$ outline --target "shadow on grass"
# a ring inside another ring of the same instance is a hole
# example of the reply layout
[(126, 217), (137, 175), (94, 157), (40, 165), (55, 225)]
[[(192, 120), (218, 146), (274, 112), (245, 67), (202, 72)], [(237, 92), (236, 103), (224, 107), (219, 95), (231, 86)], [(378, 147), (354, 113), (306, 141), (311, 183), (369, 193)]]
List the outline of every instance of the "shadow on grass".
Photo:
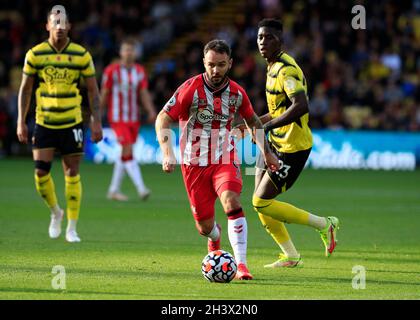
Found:
[[(333, 283), (337, 285), (349, 285), (351, 288), (352, 279), (352, 275), (347, 278), (340, 277), (342, 278), (334, 277), (335, 278), (327, 277), (321, 277), (307, 276), (297, 275), (284, 277), (284, 275), (280, 278), (256, 278), (252, 281), (236, 281), (231, 283), (234, 285), (241, 285), (245, 284), (250, 285), (275, 286), (300, 287), (311, 286), (317, 286), (328, 283), (330, 284)], [(408, 282), (388, 280), (373, 280), (367, 279), (366, 282), (370, 284), (383, 285), (416, 286), (420, 286), (420, 282)]]
[[(113, 269), (113, 270), (71, 267), (66, 268), (67, 274), (73, 276), (77, 275), (94, 276), (98, 278), (103, 277), (115, 278), (122, 277), (136, 277), (140, 280), (141, 278), (156, 279), (161, 279), (165, 278), (179, 280), (181, 276), (186, 281), (194, 280), (198, 279), (197, 274), (189, 272), (166, 272), (162, 269), (158, 272), (149, 266), (147, 267), (137, 267), (136, 270), (123, 270)], [(0, 270), (2, 273), (11, 272), (25, 272), (40, 273), (46, 275), (51, 275), (51, 270), (49, 267), (21, 266), (0, 265)]]
[[(9, 293), (23, 293), (46, 294), (50, 294), (54, 295), (54, 298), (62, 299), (66, 300), (66, 299), (70, 298), (69, 295), (100, 295), (109, 296), (110, 299), (113, 296), (121, 296), (120, 299), (125, 299), (122, 297), (130, 297), (134, 299), (136, 298), (139, 300), (148, 300), (154, 297), (158, 299), (167, 300), (168, 298), (173, 300), (180, 299), (209, 299), (213, 300), (218, 299), (223, 299), (219, 297), (198, 295), (181, 294), (161, 293), (162, 294), (156, 293), (144, 293), (146, 294), (138, 293), (116, 292), (93, 291), (85, 290), (55, 290), (51, 289), (29, 288), (12, 288), (0, 288), (0, 292)], [(101, 297), (98, 297), (94, 299), (101, 299)], [(45, 299), (44, 296), (39, 299)]]
[(8, 287), (10, 288), (0, 288), (0, 292), (21, 293), (31, 293), (42, 294), (40, 293), (47, 294), (54, 294), (58, 296), (60, 295), (73, 294), (88, 294), (109, 295), (121, 295), (136, 296), (137, 294), (128, 293), (120, 292), (105, 292), (93, 291), (71, 290), (57, 290), (51, 289), (29, 288), (12, 288)]
[[(74, 276), (91, 276), (95, 278), (120, 278), (124, 277), (131, 278), (135, 278), (140, 281), (149, 280), (167, 280), (187, 283), (199, 281), (200, 277), (198, 273), (165, 271), (162, 267), (158, 273), (152, 266), (144, 266), (138, 267), (134, 270), (100, 269), (69, 267), (66, 272)], [(267, 275), (267, 273), (261, 278), (257, 277), (251, 281), (233, 281), (228, 285), (239, 286), (243, 285), (260, 286), (285, 286), (289, 287), (310, 286), (317, 286), (328, 283), (339, 285), (351, 285), (353, 274), (348, 277), (320, 277), (309, 275), (301, 269), (296, 270), (278, 270), (282, 272), (273, 271), (273, 275)], [(51, 271), (49, 267), (0, 265), (0, 270), (2, 273), (13, 272), (26, 272), (40, 273), (46, 275), (51, 275)], [(414, 287), (420, 287), (420, 281), (411, 280), (411, 282), (405, 281), (367, 279), (367, 283), (381, 285), (394, 285)], [(376, 272), (397, 273), (398, 271), (377, 270), (368, 268), (367, 272)], [(337, 268), (307, 268), (308, 271), (328, 269), (343, 270), (347, 271), (347, 269)], [(156, 294), (156, 296), (168, 296), (168, 294)], [(97, 292), (99, 294), (114, 294), (105, 292)], [(414, 272), (404, 272), (417, 275), (420, 273)], [(46, 290), (49, 292), (57, 292), (54, 290)], [(72, 290), (71, 293), (79, 293)], [(122, 295), (126, 293), (114, 293)], [(92, 292), (89, 294), (95, 294), (96, 292)], [(4, 290), (0, 288), (0, 291)]]

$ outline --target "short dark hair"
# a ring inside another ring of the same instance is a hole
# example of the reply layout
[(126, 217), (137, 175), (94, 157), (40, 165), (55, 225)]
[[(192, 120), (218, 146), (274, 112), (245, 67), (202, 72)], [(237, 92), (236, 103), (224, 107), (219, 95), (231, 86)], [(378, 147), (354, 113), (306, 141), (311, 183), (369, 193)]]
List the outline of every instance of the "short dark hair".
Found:
[(120, 46), (122, 46), (124, 44), (128, 45), (133, 46), (135, 47), (137, 43), (137, 41), (134, 37), (128, 36), (130, 37), (126, 37), (122, 39)]
[(280, 32), (284, 31), (283, 30), (283, 25), (281, 21), (277, 19), (270, 18), (266, 18), (262, 20), (261, 20), (258, 25), (258, 28), (265, 27), (273, 28), (274, 29)]
[(212, 50), (216, 52), (221, 54), (226, 53), (230, 59), (231, 55), (231, 49), (227, 42), (225, 40), (215, 39), (207, 43), (204, 48), (204, 54), (205, 56), (208, 51)]

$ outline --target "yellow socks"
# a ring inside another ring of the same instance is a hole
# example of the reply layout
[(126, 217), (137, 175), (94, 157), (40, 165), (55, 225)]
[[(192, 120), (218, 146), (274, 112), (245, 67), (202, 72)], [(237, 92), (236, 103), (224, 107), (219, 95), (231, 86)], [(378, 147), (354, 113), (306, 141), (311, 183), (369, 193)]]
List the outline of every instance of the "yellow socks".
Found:
[(296, 249), (283, 222), (278, 221), (268, 216), (258, 213), (261, 222), (266, 230), (276, 242), (286, 256), (293, 258), (299, 257), (299, 254)]
[(65, 176), (65, 193), (67, 205), (67, 216), (68, 220), (77, 220), (79, 215), (82, 193), (82, 187), (80, 179), (80, 174), (75, 176)]
[(261, 222), (263, 226), (266, 230), (272, 237), (278, 245), (279, 245), (291, 239), (288, 232), (283, 222), (278, 221), (266, 215), (264, 215), (258, 212), (258, 215)]
[(42, 197), (49, 208), (55, 208), (57, 205), (57, 199), (55, 191), (55, 186), (52, 177), (50, 173), (48, 173), (48, 174), (42, 177), (38, 177), (35, 173), (35, 183), (36, 189), (40, 195)]
[(278, 221), (289, 223), (293, 223), (297, 224), (308, 225), (309, 219), (310, 214), (303, 210), (295, 207), (287, 203), (278, 201), (273, 199), (262, 199), (254, 195), (253, 198), (253, 205), (256, 211), (262, 214), (270, 217)]

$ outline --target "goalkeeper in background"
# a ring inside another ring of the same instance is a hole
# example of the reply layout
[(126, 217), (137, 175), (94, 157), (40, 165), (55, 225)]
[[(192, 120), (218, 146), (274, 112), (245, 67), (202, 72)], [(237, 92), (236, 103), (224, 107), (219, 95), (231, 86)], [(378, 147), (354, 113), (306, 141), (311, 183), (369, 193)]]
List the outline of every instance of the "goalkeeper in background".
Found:
[(79, 92), (79, 79), (83, 77), (87, 87), (91, 118), (91, 139), (96, 143), (102, 139), (102, 130), (99, 103), (99, 91), (95, 76), (95, 70), (91, 55), (85, 48), (71, 41), (67, 36), (71, 26), (63, 6), (54, 6), (48, 14), (46, 28), (49, 33), (49, 38), (31, 49), (26, 54), (21, 84), (18, 97), (18, 111), (17, 134), (19, 141), (23, 143), (28, 143), (28, 129), (26, 123), (26, 118), (30, 105), (31, 97), (35, 81), (40, 84), (36, 90), (36, 123), (32, 139), (33, 151), (33, 157), (35, 164), (35, 183), (36, 189), (51, 211), (51, 219), (49, 227), (49, 235), (53, 240), (61, 235), (61, 224), (64, 213), (58, 204), (53, 180), (50, 171), (55, 151), (60, 151), (62, 158), (62, 162), (65, 178), (65, 192), (67, 207), (67, 217), (68, 221), (65, 239), (69, 242), (81, 242), (76, 229), (81, 204), (82, 190), (79, 168), (83, 155), (83, 131), (81, 103), (82, 98)]

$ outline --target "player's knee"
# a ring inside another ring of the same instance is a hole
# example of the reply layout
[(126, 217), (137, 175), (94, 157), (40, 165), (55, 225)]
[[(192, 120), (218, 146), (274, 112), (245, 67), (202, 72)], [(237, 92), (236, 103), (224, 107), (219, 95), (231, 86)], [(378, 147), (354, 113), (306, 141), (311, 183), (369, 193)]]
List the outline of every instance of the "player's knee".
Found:
[(256, 212), (263, 212), (264, 210), (264, 208), (266, 208), (271, 205), (271, 204), (273, 201), (273, 199), (263, 199), (255, 195), (254, 195), (252, 200), (252, 204)]
[(79, 173), (79, 172), (78, 168), (73, 167), (69, 167), (65, 169), (65, 175), (68, 176), (73, 177), (78, 175)]
[(226, 212), (231, 211), (237, 209), (241, 207), (240, 198), (238, 194), (231, 192), (227, 192), (223, 194), (221, 198), (222, 205), (225, 211)]
[(132, 160), (133, 156), (133, 152), (132, 145), (125, 145), (122, 147), (121, 158), (131, 158)]
[(239, 200), (235, 199), (226, 199), (223, 206), (225, 210), (225, 212), (227, 212), (232, 211), (241, 208), (241, 204)]
[(205, 236), (206, 236), (211, 233), (212, 230), (213, 229), (207, 226), (199, 225), (197, 224), (196, 226), (198, 231), (200, 235)]
[(35, 161), (35, 173), (38, 177), (42, 177), (47, 175), (50, 171), (51, 169), (52, 163), (48, 161), (36, 160)]

